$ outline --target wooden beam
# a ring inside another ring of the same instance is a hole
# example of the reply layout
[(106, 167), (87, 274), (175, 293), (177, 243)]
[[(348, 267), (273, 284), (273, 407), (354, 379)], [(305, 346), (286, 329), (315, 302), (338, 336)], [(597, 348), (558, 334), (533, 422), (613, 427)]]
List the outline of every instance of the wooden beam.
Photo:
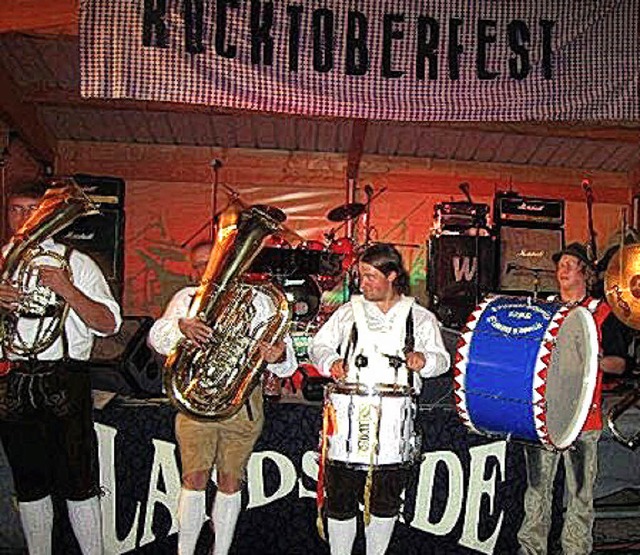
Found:
[(364, 119), (355, 119), (353, 123), (351, 140), (348, 153), (347, 162), (347, 179), (357, 179), (359, 171), (360, 162), (362, 158), (364, 143), (366, 135), (368, 120)]
[(431, 127), (444, 127), (451, 129), (500, 133), (507, 133), (517, 135), (585, 139), (597, 141), (608, 140), (627, 143), (640, 144), (640, 123), (631, 122), (627, 124), (622, 124), (618, 122), (590, 122), (589, 124), (576, 122), (542, 123), (544, 122), (511, 123), (489, 122), (485, 123), (465, 122), (437, 122), (426, 124)]
[(23, 141), (36, 161), (53, 166), (55, 159), (56, 139), (43, 123), (37, 111), (37, 107), (24, 101), (23, 92), (17, 85), (1, 60), (0, 61), (0, 117), (4, 118)]
[(0, 20), (0, 32), (21, 31), (19, 32), (56, 33), (62, 31), (69, 34), (78, 35), (79, 0), (2, 0), (2, 16)]

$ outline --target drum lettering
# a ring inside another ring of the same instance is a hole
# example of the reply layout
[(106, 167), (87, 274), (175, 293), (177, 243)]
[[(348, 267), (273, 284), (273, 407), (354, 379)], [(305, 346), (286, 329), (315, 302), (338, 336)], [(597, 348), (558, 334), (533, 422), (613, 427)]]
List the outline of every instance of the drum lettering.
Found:
[(542, 329), (542, 324), (538, 323), (533, 325), (525, 327), (519, 328), (515, 328), (514, 333), (514, 334), (519, 335), (527, 335), (539, 330)]
[(501, 332), (506, 334), (511, 335), (513, 331), (513, 327), (501, 323), (496, 316), (490, 316), (487, 320), (490, 325), (495, 329)]
[(532, 314), (530, 312), (526, 312), (513, 310), (508, 313), (509, 318), (519, 319), (523, 319), (528, 320), (532, 318)]
[(370, 431), (371, 409), (371, 405), (364, 405), (359, 408), (358, 419), (358, 451), (361, 453), (367, 453), (370, 449)]

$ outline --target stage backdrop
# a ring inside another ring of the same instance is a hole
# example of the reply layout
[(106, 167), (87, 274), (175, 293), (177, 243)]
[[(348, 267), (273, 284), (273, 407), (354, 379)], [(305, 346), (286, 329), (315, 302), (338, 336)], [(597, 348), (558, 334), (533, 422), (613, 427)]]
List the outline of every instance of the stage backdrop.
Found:
[(638, 15), (640, 0), (617, 0), (504, 2), (456, 0), (323, 1), (211, 0), (86, 0), (81, 3), (81, 94), (85, 97), (116, 98), (187, 103), (299, 114), (413, 121), (438, 120), (608, 120), (637, 119), (640, 113), (638, 86)]

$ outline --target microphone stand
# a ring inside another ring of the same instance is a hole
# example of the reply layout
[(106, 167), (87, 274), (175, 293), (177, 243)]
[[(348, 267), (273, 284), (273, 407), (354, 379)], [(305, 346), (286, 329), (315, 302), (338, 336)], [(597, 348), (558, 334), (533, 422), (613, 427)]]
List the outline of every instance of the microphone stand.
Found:
[(371, 228), (370, 222), (371, 212), (371, 203), (373, 192), (373, 188), (369, 185), (364, 186), (364, 191), (367, 197), (367, 200), (365, 208), (365, 245), (369, 245)]
[(210, 240), (213, 241), (215, 234), (215, 218), (217, 211), (217, 196), (219, 184), (219, 170), (223, 163), (217, 158), (211, 162), (211, 166), (213, 171), (213, 180), (211, 190), (211, 212), (212, 216), (210, 221), (211, 225), (210, 232)]

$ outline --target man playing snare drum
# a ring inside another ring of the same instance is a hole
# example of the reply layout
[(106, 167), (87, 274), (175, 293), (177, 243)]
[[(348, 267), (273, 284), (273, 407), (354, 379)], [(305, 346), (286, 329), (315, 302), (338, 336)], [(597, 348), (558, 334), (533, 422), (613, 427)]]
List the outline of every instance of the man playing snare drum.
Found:
[(566, 555), (582, 555), (592, 552), (592, 528), (594, 519), (593, 500), (593, 487), (597, 472), (597, 443), (602, 430), (601, 397), (602, 371), (612, 374), (622, 374), (625, 369), (626, 345), (623, 336), (622, 326), (612, 313), (608, 305), (593, 298), (588, 293), (595, 271), (583, 244), (573, 243), (551, 257), (556, 265), (556, 276), (560, 290), (559, 301), (568, 306), (583, 306), (592, 312), (598, 330), (602, 353), (595, 391), (587, 419), (581, 433), (571, 448), (561, 452), (550, 451), (532, 446), (525, 446), (528, 485), (524, 500), (525, 517), (518, 533), (521, 554), (545, 554), (552, 520), (553, 487), (559, 460), (563, 457), (565, 468), (565, 477), (568, 502), (561, 536), (562, 552)]
[[(408, 275), (397, 250), (389, 244), (376, 244), (366, 249), (357, 262), (361, 295), (353, 296), (349, 302), (337, 309), (313, 339), (309, 351), (311, 359), (322, 374), (337, 381), (334, 391), (356, 391), (360, 405), (359, 415), (374, 418), (378, 407), (383, 407), (377, 418), (389, 420), (395, 416), (385, 414), (383, 391), (404, 392), (408, 397), (420, 391), (420, 377), (434, 377), (449, 369), (449, 355), (445, 349), (436, 317), (408, 296)], [(372, 426), (378, 432), (361, 437), (361, 422), (352, 418), (354, 403), (348, 400), (349, 411), (336, 411), (336, 428), (350, 435), (341, 447), (328, 452), (325, 470), (326, 509), (331, 555), (350, 555), (356, 535), (356, 518), (359, 501), (365, 500), (365, 523), (366, 549), (368, 555), (385, 553), (397, 518), (410, 464), (414, 454), (400, 453), (399, 464), (380, 464), (376, 457), (385, 451), (385, 446), (399, 439), (381, 431), (387, 424)], [(365, 440), (373, 444), (369, 464), (350, 464), (358, 458), (350, 458)], [(370, 407), (366, 407), (367, 391), (378, 392), (380, 397)], [(406, 420), (412, 420), (412, 412), (404, 410), (396, 417)], [(398, 429), (413, 429), (413, 423), (400, 422)], [(389, 403), (389, 412), (393, 413), (393, 403)], [(349, 397), (344, 394), (335, 397)]]

